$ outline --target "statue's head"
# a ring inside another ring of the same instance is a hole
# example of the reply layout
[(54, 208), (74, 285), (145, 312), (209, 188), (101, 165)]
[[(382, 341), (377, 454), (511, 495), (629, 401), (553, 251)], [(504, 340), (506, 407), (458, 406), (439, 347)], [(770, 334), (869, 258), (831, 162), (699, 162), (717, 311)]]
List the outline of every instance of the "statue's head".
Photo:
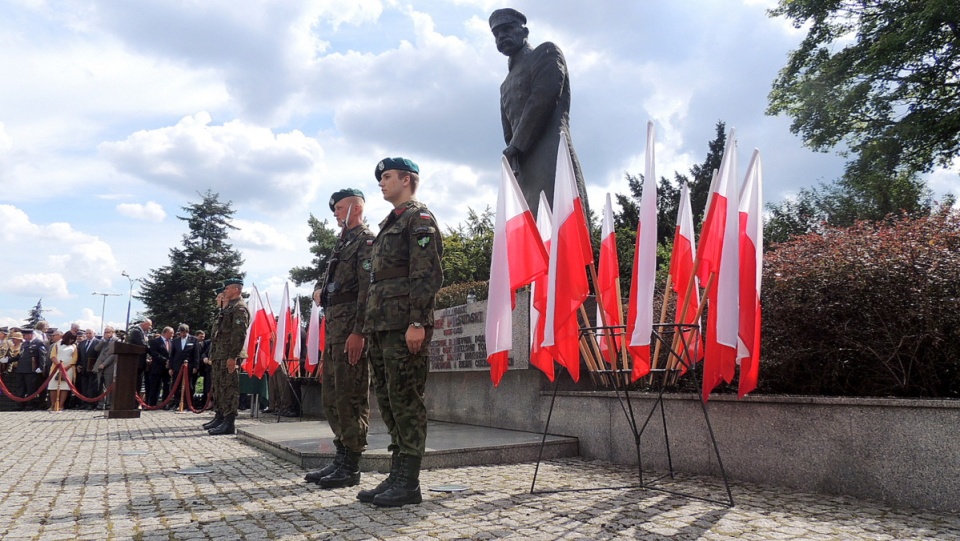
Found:
[(527, 19), (521, 12), (511, 8), (503, 8), (493, 12), (489, 19), (490, 27), (495, 39), (498, 51), (507, 56), (511, 56), (517, 52), (525, 46), (529, 32), (526, 26)]

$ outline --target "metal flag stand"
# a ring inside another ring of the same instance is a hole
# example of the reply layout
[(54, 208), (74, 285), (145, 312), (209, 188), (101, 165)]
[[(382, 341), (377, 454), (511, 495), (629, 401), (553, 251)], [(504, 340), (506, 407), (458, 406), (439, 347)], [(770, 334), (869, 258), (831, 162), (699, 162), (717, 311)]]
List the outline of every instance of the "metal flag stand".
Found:
[[(688, 351), (686, 335), (689, 331), (699, 331), (699, 326), (687, 324), (655, 324), (652, 335), (653, 342), (666, 347), (667, 362), (664, 368), (653, 368), (650, 373), (651, 383), (657, 392), (657, 397), (642, 423), (638, 423), (638, 418), (633, 406), (629, 389), (630, 370), (599, 370), (594, 373), (610, 375), (597, 380), (605, 382), (612, 381), (612, 385), (633, 435), (636, 448), (638, 484), (614, 486), (544, 490), (536, 490), (536, 483), (559, 386), (560, 372), (556, 375), (553, 393), (530, 491), (530, 494), (541, 494), (598, 490), (625, 489), (640, 489), (657, 491), (726, 506), (733, 507), (734, 501), (717, 442), (714, 434), (705, 402), (698, 395), (693, 398), (699, 402), (727, 496), (725, 500), (710, 498), (666, 488), (657, 484), (662, 478), (675, 478), (668, 429), (668, 418), (665, 412), (663, 397), (666, 388), (675, 385), (677, 377), (684, 370), (689, 370), (699, 389), (699, 381), (682, 352)], [(658, 408), (662, 422), (668, 469), (667, 473), (649, 480), (644, 479), (641, 451), (641, 439)], [(581, 332), (585, 334), (599, 331), (610, 332), (612, 336), (624, 336), (625, 326), (584, 328)], [(587, 340), (596, 340), (592, 334), (588, 334)], [(699, 340), (694, 345), (695, 355), (698, 348)], [(680, 344), (678, 348), (674, 349), (674, 344)]]

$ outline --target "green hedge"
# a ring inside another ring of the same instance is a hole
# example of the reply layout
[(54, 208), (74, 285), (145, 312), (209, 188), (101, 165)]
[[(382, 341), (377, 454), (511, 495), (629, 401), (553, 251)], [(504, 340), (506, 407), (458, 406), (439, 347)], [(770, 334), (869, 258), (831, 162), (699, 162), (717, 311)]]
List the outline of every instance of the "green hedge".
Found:
[(828, 228), (820, 234), (809, 234), (779, 245), (765, 256), (762, 294), (763, 310), (763, 334), (759, 391), (813, 395), (930, 397), (960, 397), (960, 214), (943, 210), (933, 216), (917, 219), (904, 218), (878, 223), (860, 223), (848, 228)]
[(476, 296), (476, 300), (486, 300), (488, 295), (488, 281), (474, 281), (454, 284), (441, 288), (437, 294), (436, 309), (442, 309), (465, 304), (467, 301), (467, 296), (472, 290)]

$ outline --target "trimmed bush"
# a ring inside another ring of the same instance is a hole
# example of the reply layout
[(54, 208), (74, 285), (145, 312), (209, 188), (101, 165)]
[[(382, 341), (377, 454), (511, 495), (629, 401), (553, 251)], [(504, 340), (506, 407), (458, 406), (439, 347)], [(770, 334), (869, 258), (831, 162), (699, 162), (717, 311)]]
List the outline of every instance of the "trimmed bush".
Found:
[(821, 234), (809, 234), (779, 245), (765, 256), (763, 284), (763, 341), (759, 391), (811, 395), (930, 397), (960, 397), (960, 214), (944, 210), (929, 217), (896, 219), (878, 223), (862, 222), (848, 228), (827, 227)]
[(486, 300), (488, 295), (488, 281), (476, 281), (474, 282), (466, 282), (453, 284), (440, 289), (438, 293), (435, 308), (438, 310), (455, 306), (466, 304), (468, 295), (472, 290), (476, 296), (476, 300)]

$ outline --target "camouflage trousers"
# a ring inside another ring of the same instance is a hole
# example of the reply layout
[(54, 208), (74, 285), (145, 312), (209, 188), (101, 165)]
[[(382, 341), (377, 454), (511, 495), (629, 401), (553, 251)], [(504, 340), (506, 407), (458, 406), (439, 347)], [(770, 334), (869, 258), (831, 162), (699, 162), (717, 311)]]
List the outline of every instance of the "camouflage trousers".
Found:
[(349, 451), (362, 452), (366, 450), (369, 425), (369, 367), (367, 353), (363, 354), (356, 365), (349, 365), (347, 354), (344, 350), (345, 343), (328, 344), (324, 352), (321, 395), (322, 407), (330, 427), (335, 436), (335, 441), (340, 441)]
[(215, 411), (225, 416), (230, 415), (236, 415), (239, 407), (239, 373), (241, 360), (237, 359), (236, 368), (232, 373), (227, 370), (227, 359), (213, 359), (211, 368), (213, 384)]
[(376, 395), (382, 418), (391, 437), (390, 451), (397, 451), (402, 454), (422, 457), (425, 451), (427, 416), (424, 398), (426, 380), (429, 370), (428, 346), (432, 336), (432, 329), (428, 328), (420, 353), (412, 354), (406, 346), (405, 330), (376, 331), (368, 335), (371, 370)]

